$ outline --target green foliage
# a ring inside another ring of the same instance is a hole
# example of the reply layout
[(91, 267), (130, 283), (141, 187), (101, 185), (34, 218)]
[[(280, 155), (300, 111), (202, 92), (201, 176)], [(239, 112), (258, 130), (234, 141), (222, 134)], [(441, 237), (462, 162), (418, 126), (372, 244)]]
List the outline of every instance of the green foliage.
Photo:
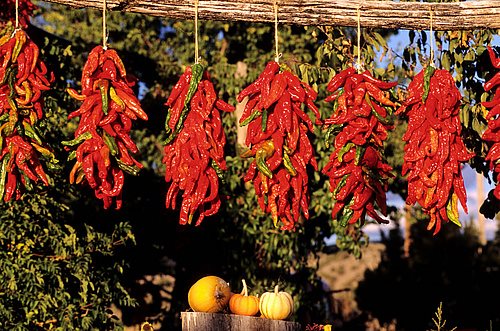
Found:
[(116, 225), (110, 234), (101, 233), (89, 225), (74, 224), (64, 224), (62, 216), (68, 214), (68, 206), (58, 203), (51, 195), (41, 193), (33, 195), (25, 195), (24, 202), (32, 207), (29, 211), (25, 204), (10, 204), (5, 207), (0, 219), (0, 324), (1, 329), (18, 330), (113, 330), (115, 325), (106, 309), (113, 303), (127, 306), (133, 303), (127, 292), (121, 285), (119, 279), (123, 271), (123, 261), (113, 259), (113, 253), (117, 247), (134, 240), (128, 225), (121, 223)]
[(101, 226), (90, 208), (84, 213), (78, 213), (79, 204), (88, 202), (91, 197), (69, 185), (66, 178), (68, 164), (64, 161), (67, 155), (59, 141), (71, 135), (74, 129), (66, 119), (68, 106), (72, 107), (65, 94), (66, 80), (74, 80), (76, 72), (71, 62), (73, 54), (72, 46), (65, 40), (46, 33), (31, 25), (27, 32), (41, 50), (40, 57), (55, 74), (54, 89), (45, 94), (45, 117), (40, 126), (44, 140), (53, 148), (59, 165), (47, 170), (52, 187), (36, 186), (18, 201), (0, 202), (1, 213), (0, 218), (0, 329), (5, 330), (115, 330), (122, 329), (108, 308), (113, 304), (132, 306), (134, 301), (122, 285), (125, 260), (114, 256), (117, 250), (135, 241), (129, 224), (119, 221), (107, 226)]

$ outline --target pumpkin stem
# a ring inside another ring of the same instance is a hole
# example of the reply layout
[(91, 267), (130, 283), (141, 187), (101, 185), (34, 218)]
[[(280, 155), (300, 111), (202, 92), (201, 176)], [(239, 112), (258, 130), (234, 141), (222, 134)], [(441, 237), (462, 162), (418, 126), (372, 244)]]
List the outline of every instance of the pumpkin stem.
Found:
[(277, 294), (279, 293), (279, 285), (276, 285), (275, 288), (274, 292)]
[(245, 279), (242, 279), (243, 289), (242, 294), (246, 297), (248, 296), (248, 292), (247, 285)]

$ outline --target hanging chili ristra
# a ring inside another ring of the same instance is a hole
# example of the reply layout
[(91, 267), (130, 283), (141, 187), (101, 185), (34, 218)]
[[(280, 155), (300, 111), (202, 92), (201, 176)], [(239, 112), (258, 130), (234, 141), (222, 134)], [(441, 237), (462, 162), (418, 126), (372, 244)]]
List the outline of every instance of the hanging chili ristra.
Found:
[(208, 73), (201, 64), (195, 64), (187, 68), (171, 92), (166, 103), (168, 110), (165, 125), (167, 137), (165, 142), (163, 162), (166, 166), (165, 181), (169, 184), (166, 199), (166, 208), (176, 209), (178, 195), (183, 190), (179, 221), (180, 224), (191, 224), (193, 219), (197, 215), (196, 225), (200, 225), (205, 217), (213, 215), (218, 212), (221, 204), (221, 197), (219, 193), (219, 180), (223, 179), (222, 171), (226, 169), (224, 154), (224, 148), (226, 140), (219, 111), (230, 112), (234, 111), (234, 107), (219, 99), (210, 78)]
[(71, 88), (66, 89), (69, 95), (79, 101), (83, 101), (81, 107), (68, 115), (68, 119), (80, 117), (78, 127), (74, 134), (74, 140), (61, 142), (69, 152), (75, 145), (77, 149), (70, 153), (68, 160), (76, 160), (69, 177), (69, 182), (79, 184), (85, 181), (95, 192), (96, 197), (103, 201), (104, 208), (109, 208), (116, 200), (116, 209), (120, 209), (122, 205), (122, 191), (124, 183), (124, 171), (135, 176), (143, 166), (130, 155), (138, 152), (138, 148), (130, 137), (132, 121), (138, 118), (144, 120), (148, 119), (132, 89), (135, 83), (127, 74), (121, 59), (114, 49), (105, 49), (101, 46), (96, 46), (90, 53), (82, 72), (81, 86), (82, 94)]
[(376, 211), (375, 204), (382, 215), (387, 216), (386, 194), (388, 187), (388, 181), (392, 176), (392, 168), (384, 161), (383, 152), (383, 144), (387, 137), (387, 131), (394, 129), (391, 117), (395, 104), (389, 99), (387, 90), (397, 85), (397, 82), (384, 82), (376, 79), (367, 71), (358, 74), (355, 69), (351, 67), (342, 71), (333, 77), (327, 87), (328, 91), (334, 93), (324, 100), (334, 103), (332, 116), (324, 121), (327, 129), (325, 142), (328, 147), (334, 134), (334, 150), (322, 171), (329, 177), (330, 189), (333, 194), (334, 203), (332, 211), (332, 219), (337, 220), (344, 226), (358, 222), (364, 225), (366, 214), (380, 223), (388, 223)]
[(54, 167), (57, 161), (52, 151), (43, 140), (39, 128), (39, 122), (43, 117), (43, 92), (50, 89), (50, 84), (53, 80), (53, 74), (48, 75), (46, 66), (39, 58), (39, 49), (23, 30), (19, 29), (14, 30), (12, 25), (7, 25), (0, 40), (0, 173), (0, 198), (7, 202), (13, 197), (19, 199), (25, 189), (31, 189), (34, 183), (41, 181), (44, 185), (49, 185), (50, 179), (45, 170)]
[(408, 88), (409, 93), (402, 106), (398, 109), (397, 114), (405, 114), (408, 118), (408, 128), (403, 138), (406, 143), (404, 150), (404, 158), (402, 174), (407, 175), (408, 187), (408, 196), (405, 203), (412, 205), (418, 202), (424, 212), (430, 216), (428, 230), (434, 229), (434, 234), (438, 233), (443, 223), (450, 221), (460, 226), (458, 210), (458, 199), (467, 213), (465, 186), (461, 173), (461, 162), (466, 162), (474, 155), (468, 152), (461, 138), (461, 124), (459, 118), (461, 95), (451, 74), (446, 70), (436, 70), (433, 66), (428, 66), (414, 77)]
[[(490, 91), (494, 91), (494, 95), (491, 101), (482, 102), (482, 106), (486, 107), (489, 111), (486, 117), (488, 124), (487, 128), (481, 138), (488, 143), (489, 149), (485, 160), (489, 162), (489, 167), (492, 172), (493, 170), (493, 176), (496, 183), (495, 187), (489, 195), (488, 200), (493, 200), (489, 202), (497, 207), (494, 207), (494, 213), (498, 212), (500, 201), (500, 120), (500, 70), (495, 75), (484, 84), (484, 88), (486, 92)], [(488, 47), (489, 56), (493, 66), (497, 69), (500, 69), (500, 57), (497, 57), (493, 48)]]
[(292, 73), (289, 68), (271, 60), (257, 80), (243, 90), (238, 96), (239, 103), (249, 97), (240, 121), (240, 126), (248, 125), (246, 144), (250, 148), (240, 156), (245, 157), (255, 156), (244, 178), (246, 182), (253, 181), (259, 204), (262, 210), (271, 214), (275, 227), (281, 220), (281, 229), (288, 230), (293, 229), (302, 216), (309, 219), (309, 193), (308, 176), (306, 166), (310, 165), (317, 171), (317, 165), (307, 133), (313, 130), (313, 123), (304, 110), (305, 106), (314, 112), (316, 119), (316, 124), (321, 124), (319, 112), (314, 102), (318, 94), (309, 86)]

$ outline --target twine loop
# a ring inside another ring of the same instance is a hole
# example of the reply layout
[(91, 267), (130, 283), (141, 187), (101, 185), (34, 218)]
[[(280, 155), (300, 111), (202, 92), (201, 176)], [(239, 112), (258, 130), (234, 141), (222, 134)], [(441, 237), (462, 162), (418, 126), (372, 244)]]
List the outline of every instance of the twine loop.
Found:
[(16, 0), (15, 3), (15, 29), (17, 30), (19, 27), (19, 0)]
[(360, 16), (361, 18), (360, 9), (360, 5), (358, 5), (356, 10), (357, 14), (357, 57), (355, 65), (355, 69), (359, 72), (363, 71), (363, 67), (361, 59), (361, 33)]
[(279, 53), (279, 45), (278, 26), (278, 5), (276, 0), (274, 2), (274, 6), (275, 26), (275, 62), (278, 62), (282, 55), (283, 54)]
[(195, 32), (195, 64), (198, 64), (199, 62), (199, 50), (198, 23), (198, 14), (199, 8), (198, 10), (199, 4), (199, 0), (195, 0), (195, 4), (194, 2), (195, 8), (194, 26)]
[(431, 66), (434, 66), (434, 42), (433, 23), (433, 10), (432, 6), (433, 5), (429, 6), (430, 25), (430, 61), (429, 61)]
[(108, 38), (107, 31), (106, 19), (107, 5), (107, 1), (105, 0), (103, 0), (102, 17), (102, 37), (103, 49), (106, 50), (107, 48), (107, 42)]

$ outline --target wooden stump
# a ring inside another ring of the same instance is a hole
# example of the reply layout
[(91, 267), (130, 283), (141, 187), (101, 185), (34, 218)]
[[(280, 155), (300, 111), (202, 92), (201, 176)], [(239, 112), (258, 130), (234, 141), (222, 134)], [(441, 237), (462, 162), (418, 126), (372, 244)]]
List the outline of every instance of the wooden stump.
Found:
[(294, 322), (287, 321), (273, 320), (257, 317), (251, 317), (232, 314), (212, 313), (190, 312), (181, 312), (182, 326), (182, 331), (301, 331), (302, 329), (301, 324)]

